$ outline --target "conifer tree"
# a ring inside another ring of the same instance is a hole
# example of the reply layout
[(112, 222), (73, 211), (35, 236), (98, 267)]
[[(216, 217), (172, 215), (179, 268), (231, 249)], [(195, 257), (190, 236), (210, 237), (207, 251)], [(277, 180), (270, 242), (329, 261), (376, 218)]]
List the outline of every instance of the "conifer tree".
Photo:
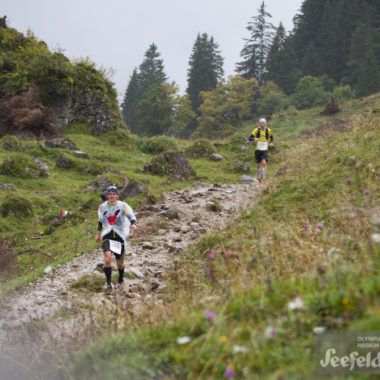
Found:
[(139, 101), (141, 92), (141, 87), (139, 84), (137, 68), (135, 68), (131, 77), (127, 88), (125, 94), (122, 105), (121, 104), (122, 110), (122, 115), (124, 120), (128, 127), (132, 132), (137, 133), (139, 129), (138, 122), (138, 118), (136, 114), (136, 107)]
[(266, 76), (265, 74), (266, 81), (273, 81), (288, 95), (293, 92), (297, 83), (301, 76), (301, 71), (299, 68), (299, 63), (293, 48), (293, 41), (291, 37), (287, 37), (285, 29), (281, 22), (278, 27), (268, 54), (266, 65)]
[(163, 84), (167, 82), (167, 77), (164, 71), (163, 61), (160, 57), (160, 53), (158, 52), (157, 47), (153, 42), (145, 53), (145, 58), (139, 67), (139, 75), (138, 75), (141, 88), (143, 92), (153, 84)]
[(266, 62), (272, 41), (274, 28), (273, 25), (266, 19), (273, 17), (266, 10), (264, 0), (258, 10), (258, 15), (252, 18), (252, 20), (247, 24), (247, 29), (250, 33), (250, 37), (244, 41), (247, 41), (240, 54), (243, 60), (236, 65), (236, 71), (245, 78), (248, 79), (255, 77), (258, 81), (260, 85), (264, 83), (266, 67)]
[(201, 103), (199, 95), (200, 91), (208, 91), (216, 88), (219, 80), (224, 75), (223, 66), (223, 62), (224, 60), (220, 54), (218, 43), (215, 43), (212, 36), (209, 37), (207, 33), (203, 33), (202, 35), (198, 34), (192, 50), (192, 54), (189, 61), (187, 94), (189, 94), (193, 109), (196, 113)]

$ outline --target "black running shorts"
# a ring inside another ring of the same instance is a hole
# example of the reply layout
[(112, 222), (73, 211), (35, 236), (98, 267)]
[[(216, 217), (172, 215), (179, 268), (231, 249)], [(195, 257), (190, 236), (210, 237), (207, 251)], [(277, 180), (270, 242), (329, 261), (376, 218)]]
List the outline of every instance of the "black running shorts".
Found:
[(259, 150), (255, 150), (255, 157), (256, 163), (260, 163), (264, 158), (267, 162), (268, 160), (268, 150), (263, 151)]
[[(124, 242), (122, 238), (117, 234), (112, 231), (111, 232), (104, 236), (103, 239), (102, 246), (103, 252), (110, 251), (114, 254), (117, 259), (118, 259), (122, 258), (125, 252)], [(111, 247), (111, 240), (116, 241), (121, 243), (121, 253), (119, 254), (111, 250), (110, 245)]]

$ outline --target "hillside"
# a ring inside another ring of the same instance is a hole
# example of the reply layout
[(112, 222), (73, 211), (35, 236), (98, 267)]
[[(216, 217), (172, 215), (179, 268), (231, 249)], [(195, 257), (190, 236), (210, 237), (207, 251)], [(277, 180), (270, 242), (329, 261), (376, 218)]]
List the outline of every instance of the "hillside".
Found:
[[(348, 105), (348, 111), (328, 120), (315, 117), (316, 109), (284, 117), (290, 128), (279, 129), (277, 135), (283, 136), (277, 144), (283, 152), (281, 160), (273, 160), (271, 181), (260, 200), (222, 231), (210, 234), (181, 255), (181, 265), (169, 276), (170, 286), (162, 302), (154, 305), (146, 300), (146, 313), (140, 313), (138, 318), (128, 315), (118, 315), (124, 322), (111, 337), (100, 336), (94, 345), (80, 351), (62, 364), (69, 375), (85, 378), (95, 376), (139, 378), (221, 378), (233, 372), (235, 378), (259, 379), (264, 378), (315, 378), (315, 340), (318, 333), (338, 329), (377, 330), (379, 326), (379, 217), (379, 137), (380, 109), (379, 94)], [(371, 378), (363, 374), (360, 378)]]
[[(175, 257), (177, 264), (159, 279), (167, 285), (157, 298), (144, 289), (138, 311), (127, 312), (121, 303), (114, 303), (110, 313), (102, 307), (101, 318), (92, 319), (90, 325), (82, 323), (83, 304), (77, 304), (58, 313), (60, 320), (75, 320), (83, 334), (70, 338), (78, 346), (87, 345), (66, 359), (52, 349), (45, 378), (112, 378), (123, 376), (130, 378), (222, 378), (227, 365), (233, 369), (236, 378), (310, 378), (310, 368), (314, 368), (315, 328), (332, 329), (377, 329), (379, 317), (378, 245), (373, 235), (379, 232), (379, 135), (380, 95), (374, 95), (357, 101), (349, 101), (341, 105), (344, 112), (328, 118), (317, 116), (320, 110), (290, 111), (273, 117), (271, 124), (275, 134), (276, 150), (270, 157), (269, 183), (260, 198), (259, 192), (251, 192), (252, 204), (235, 220), (226, 217), (226, 228), (208, 234)], [(253, 153), (239, 150), (253, 125), (227, 140), (214, 142), (215, 151), (225, 158), (216, 163), (208, 158), (192, 158), (191, 142), (163, 138), (141, 139), (120, 131), (110, 131), (100, 137), (89, 135), (90, 125), (81, 124), (62, 129), (60, 134), (74, 142), (88, 157), (78, 158), (68, 148), (52, 148), (35, 141), (4, 137), (0, 158), (2, 163), (14, 155), (28, 159), (35, 157), (48, 165), (49, 177), (21, 178), (19, 174), (0, 174), (0, 183), (13, 184), (10, 190), (2, 189), (0, 203), (4, 216), (1, 221), (2, 251), (11, 254), (1, 284), (3, 294), (11, 294), (39, 278), (48, 265), (55, 268), (79, 255), (85, 258), (96, 246), (93, 237), (100, 191), (87, 188), (93, 181), (105, 178), (122, 186), (125, 180), (139, 182), (148, 191), (127, 200), (143, 216), (146, 202), (165, 202), (163, 192), (183, 189), (201, 181), (208, 183), (235, 183), (242, 173), (236, 159), (254, 168)], [(159, 176), (144, 172), (142, 168), (162, 150), (185, 150), (197, 176), (177, 182), (167, 175)], [(13, 215), (7, 205), (11, 199), (26, 205), (27, 214)], [(144, 232), (136, 241), (141, 243), (159, 234), (157, 229)], [(57, 167), (57, 160), (62, 154), (72, 160), (72, 167)], [(34, 329), (44, 326), (36, 321), (24, 330), (29, 339), (33, 339)], [(298, 297), (302, 302), (299, 311), (287, 307)], [(56, 218), (61, 210), (69, 210), (68, 218)], [(182, 336), (191, 342), (182, 345), (176, 341)], [(56, 345), (55, 337), (44, 344)], [(33, 359), (44, 359), (37, 351)], [(98, 313), (90, 310), (92, 318)], [(3, 306), (10, 302), (3, 298)]]
[(92, 125), (91, 133), (98, 134), (123, 126), (117, 102), (116, 93), (113, 84), (107, 77), (104, 71), (96, 69), (95, 64), (87, 58), (72, 62), (59, 51), (51, 52), (43, 41), (38, 40), (32, 33), (25, 35), (5, 25), (0, 27), (0, 137), (8, 134), (36, 138), (52, 137), (69, 124), (88, 122)]

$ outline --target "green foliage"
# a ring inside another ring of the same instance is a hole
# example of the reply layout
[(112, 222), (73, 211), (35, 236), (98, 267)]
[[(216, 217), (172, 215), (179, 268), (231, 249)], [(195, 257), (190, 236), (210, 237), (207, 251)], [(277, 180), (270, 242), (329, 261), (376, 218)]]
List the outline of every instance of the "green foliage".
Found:
[(324, 90), (329, 93), (332, 93), (336, 85), (335, 81), (327, 76), (326, 74), (325, 74), (320, 77), (319, 78), (322, 83)]
[(212, 154), (216, 152), (215, 148), (209, 140), (204, 139), (201, 139), (197, 140), (191, 145), (187, 148), (185, 152), (188, 157), (195, 158), (203, 158), (208, 157)]
[(147, 136), (158, 135), (166, 133), (171, 128), (172, 122), (172, 114), (173, 110), (172, 105), (172, 96), (176, 90), (174, 86), (166, 84), (158, 84), (158, 83), (150, 86), (144, 91), (136, 108), (136, 114), (139, 120), (140, 134), (147, 135)]
[(161, 134), (171, 127), (172, 108), (171, 97), (175, 90), (174, 85), (167, 84), (167, 77), (164, 71), (163, 61), (161, 58), (156, 46), (153, 42), (145, 53), (145, 57), (138, 70), (135, 68), (128, 84), (125, 94), (122, 106), (122, 114), (125, 122), (130, 130), (136, 134), (151, 135)]
[(289, 100), (280, 88), (273, 82), (267, 82), (265, 86), (259, 89), (259, 97), (257, 101), (257, 110), (258, 114), (265, 115), (271, 115), (284, 109), (289, 105)]
[(189, 137), (190, 126), (194, 124), (196, 117), (196, 113), (192, 110), (192, 106), (191, 101), (189, 95), (186, 94), (182, 96), (176, 94), (173, 98), (173, 112), (172, 116), (173, 118), (172, 125), (168, 132), (169, 135), (185, 138)]
[(140, 98), (140, 93), (141, 91), (139, 83), (138, 72), (136, 68), (135, 68), (131, 77), (130, 78), (124, 97), (123, 102), (121, 106), (122, 110), (122, 115), (125, 122), (130, 131), (134, 133), (138, 133), (139, 129), (138, 120), (136, 113), (136, 108)]
[(252, 78), (247, 80), (237, 74), (236, 76), (230, 77), (226, 83), (221, 82), (215, 90), (200, 93), (203, 99), (203, 102), (200, 108), (200, 115), (198, 118), (199, 126), (192, 136), (195, 138), (203, 137), (214, 138), (223, 138), (235, 132), (242, 124), (244, 119), (251, 115), (251, 108), (253, 101), (253, 94), (258, 86), (256, 79)]
[(53, 105), (58, 98), (63, 95), (74, 95), (81, 92), (92, 91), (100, 97), (106, 95), (113, 107), (116, 107), (116, 92), (111, 81), (106, 78), (106, 72), (96, 69), (94, 64), (88, 58), (78, 60), (72, 63), (60, 52), (52, 53), (44, 42), (38, 40), (32, 35), (25, 36), (11, 28), (0, 28), (0, 63), (1, 67), (0, 76), (0, 95), (13, 95), (26, 90), (32, 86), (37, 86), (42, 90), (41, 99), (47, 105)]
[(15, 136), (9, 135), (5, 136), (0, 139), (0, 145), (6, 150), (19, 151), (23, 151), (24, 149), (23, 145), (21, 143), (19, 138)]
[(198, 114), (199, 108), (202, 102), (202, 99), (199, 94), (204, 91), (210, 91), (216, 88), (219, 80), (223, 77), (223, 59), (220, 53), (218, 44), (214, 42), (214, 38), (206, 33), (201, 34), (203, 35), (198, 34), (195, 42), (193, 46), (192, 53), (189, 60), (188, 79), (188, 86), (186, 91), (190, 98), (193, 111)]
[(32, 203), (28, 199), (15, 195), (11, 195), (5, 199), (2, 203), (0, 207), (0, 212), (3, 217), (11, 216), (22, 217), (29, 217), (34, 215)]
[(322, 105), (328, 101), (329, 97), (328, 93), (324, 90), (323, 85), (320, 79), (309, 76), (307, 76), (300, 79), (300, 80), (297, 84), (295, 92), (292, 96), (292, 103), (299, 109), (304, 109)]
[(352, 88), (348, 85), (344, 85), (346, 86), (338, 86), (334, 88), (333, 93), (333, 97), (341, 100), (345, 100), (354, 99), (356, 96), (355, 91), (351, 89)]
[(251, 18), (251, 19), (246, 28), (249, 31), (250, 35), (246, 41), (245, 45), (240, 54), (243, 60), (237, 64), (237, 68), (236, 70), (240, 75), (246, 79), (256, 78), (260, 85), (264, 84), (265, 78), (266, 64), (272, 41), (274, 29), (274, 26), (267, 20), (272, 17), (270, 13), (266, 11), (264, 0), (257, 11), (258, 15)]
[(142, 139), (139, 144), (139, 149), (144, 153), (152, 154), (156, 154), (171, 150), (173, 151), (178, 150), (178, 145), (174, 139), (163, 136), (158, 136), (156, 137), (152, 137), (148, 139)]

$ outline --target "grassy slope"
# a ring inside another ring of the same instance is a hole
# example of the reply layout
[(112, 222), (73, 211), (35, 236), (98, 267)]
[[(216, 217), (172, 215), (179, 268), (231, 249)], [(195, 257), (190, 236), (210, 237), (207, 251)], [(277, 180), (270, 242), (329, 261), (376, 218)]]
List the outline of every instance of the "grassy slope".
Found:
[[(61, 151), (72, 158), (72, 152), (64, 149), (50, 148), (41, 149), (37, 141), (20, 141), (29, 147), (22, 151), (29, 156), (37, 157), (49, 166), (50, 174), (49, 178), (25, 179), (0, 174), (0, 183), (14, 184), (15, 188), (11, 190), (0, 190), (0, 206), (12, 195), (23, 197), (32, 203), (35, 215), (21, 220), (17, 216), (0, 217), (0, 237), (9, 239), (7, 244), (17, 252), (33, 249), (52, 254), (53, 260), (37, 252), (26, 252), (17, 257), (17, 265), (12, 274), (0, 277), (0, 293), (4, 294), (14, 289), (25, 285), (42, 275), (45, 267), (49, 264), (56, 266), (71, 259), (76, 255), (88, 252), (97, 246), (93, 238), (97, 222), (96, 210), (100, 202), (99, 194), (86, 189), (94, 179), (103, 176), (102, 170), (110, 167), (118, 170), (129, 179), (141, 181), (153, 195), (159, 198), (163, 192), (191, 185), (193, 181), (202, 180), (208, 182), (235, 182), (241, 174), (233, 173), (229, 170), (230, 162), (236, 159), (245, 160), (253, 166), (253, 159), (252, 155), (225, 147), (220, 151), (227, 159), (221, 162), (214, 162), (207, 159), (190, 159), (191, 164), (197, 172), (197, 177), (189, 182), (170, 183), (167, 177), (149, 175), (142, 172), (143, 165), (152, 158), (153, 154), (144, 154), (138, 149), (140, 139), (129, 135), (121, 130), (100, 136), (91, 136), (87, 125), (72, 125), (62, 133), (75, 142), (79, 148), (87, 153), (89, 158), (75, 160), (94, 169), (93, 174), (83, 174), (80, 169), (63, 170), (56, 167), (55, 162)], [(73, 215), (69, 218), (64, 219), (64, 224), (54, 227), (53, 218), (62, 210), (69, 210)], [(17, 151), (14, 150), (4, 150), (0, 148), (0, 164)], [(134, 208), (147, 201), (142, 196), (127, 200)], [(53, 227), (53, 234), (43, 233)], [(190, 142), (180, 141), (185, 148)], [(6, 138), (0, 141), (0, 147)]]
[[(371, 235), (380, 229), (370, 221), (374, 211), (380, 207), (379, 198), (380, 99), (378, 95), (346, 106), (351, 110), (332, 118), (354, 117), (351, 130), (346, 132), (326, 131), (319, 135), (306, 138), (298, 137), (299, 132), (326, 119), (315, 118), (316, 109), (273, 120), (279, 148), (283, 151), (271, 160), (271, 181), (259, 203), (249, 209), (223, 232), (210, 234), (184, 254), (180, 268), (171, 275), (171, 283), (163, 306), (150, 306), (138, 321), (126, 317), (128, 329), (121, 324), (118, 333), (100, 337), (96, 344), (76, 354), (58, 370), (76, 378), (114, 378), (121, 377), (132, 379), (164, 377), (168, 379), (187, 378), (222, 378), (227, 364), (234, 368), (237, 378), (283, 378), (300, 379), (316, 377), (314, 359), (315, 337), (313, 330), (317, 325), (330, 329), (380, 329), (380, 268), (379, 247), (371, 239)], [(304, 301), (304, 310), (289, 311), (287, 304), (298, 296)], [(185, 345), (176, 344), (176, 339), (181, 336), (191, 336), (192, 343)], [(233, 353), (234, 344), (246, 347), (247, 353)], [(276, 332), (274, 339), (267, 338), (265, 331), (272, 326)], [(205, 310), (216, 312), (216, 318), (207, 319), (204, 314)], [(217, 252), (215, 259), (208, 258), (212, 248)], [(320, 230), (315, 227), (321, 221), (324, 227)], [(367, 188), (371, 194), (363, 194)]]

